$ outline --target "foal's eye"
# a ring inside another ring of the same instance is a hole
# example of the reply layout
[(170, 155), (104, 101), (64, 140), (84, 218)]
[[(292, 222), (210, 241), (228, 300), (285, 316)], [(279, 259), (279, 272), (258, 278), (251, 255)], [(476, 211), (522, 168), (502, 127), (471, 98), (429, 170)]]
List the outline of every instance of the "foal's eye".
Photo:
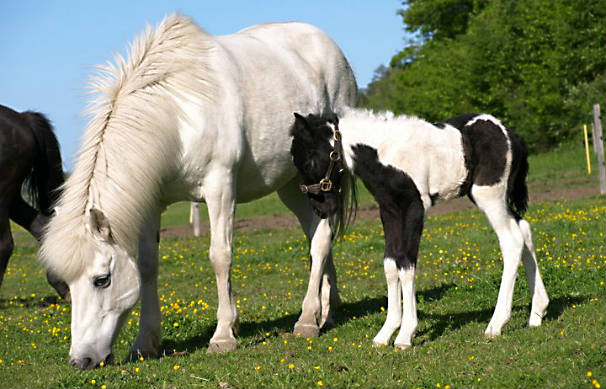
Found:
[(93, 282), (94, 286), (98, 288), (107, 288), (111, 283), (111, 279), (110, 274), (109, 274), (97, 277), (93, 280)]

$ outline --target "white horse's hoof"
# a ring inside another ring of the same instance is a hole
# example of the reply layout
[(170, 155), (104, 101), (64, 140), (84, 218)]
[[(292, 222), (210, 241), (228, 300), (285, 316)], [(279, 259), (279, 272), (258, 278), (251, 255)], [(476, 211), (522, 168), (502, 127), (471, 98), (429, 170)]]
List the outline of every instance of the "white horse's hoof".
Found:
[(294, 327), (293, 333), (295, 336), (299, 336), (305, 338), (309, 337), (310, 338), (318, 337), (320, 333), (320, 329), (318, 326), (310, 324), (300, 324), (296, 323)]
[(139, 348), (132, 347), (130, 351), (128, 356), (127, 361), (134, 361), (138, 360), (142, 357), (145, 359), (157, 358), (158, 356), (158, 351), (155, 349), (150, 349), (146, 350)]
[(211, 340), (207, 349), (207, 354), (218, 353), (223, 353), (231, 351), (237, 348), (237, 339), (226, 339), (228, 340), (213, 341)]

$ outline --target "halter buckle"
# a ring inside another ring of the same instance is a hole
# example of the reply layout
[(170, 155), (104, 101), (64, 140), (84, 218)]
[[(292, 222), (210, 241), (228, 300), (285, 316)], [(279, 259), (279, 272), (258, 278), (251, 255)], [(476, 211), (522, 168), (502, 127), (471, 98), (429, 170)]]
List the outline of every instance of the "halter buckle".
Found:
[(327, 192), (331, 190), (332, 188), (332, 184), (331, 180), (324, 178), (319, 182), (320, 186), (320, 190), (324, 192)]

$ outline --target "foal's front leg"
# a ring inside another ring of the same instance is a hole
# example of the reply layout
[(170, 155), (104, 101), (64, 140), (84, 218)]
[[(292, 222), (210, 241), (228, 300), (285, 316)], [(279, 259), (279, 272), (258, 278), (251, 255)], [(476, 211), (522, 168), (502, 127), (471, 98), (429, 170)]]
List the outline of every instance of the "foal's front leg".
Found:
[(158, 266), (158, 256), (160, 213), (156, 211), (143, 226), (139, 241), (139, 261), (138, 266), (141, 279), (141, 315), (139, 323), (139, 333), (134, 343), (131, 347), (130, 357), (131, 361), (140, 357), (157, 357), (159, 348), (161, 341), (161, 316), (159, 304), (157, 288)]

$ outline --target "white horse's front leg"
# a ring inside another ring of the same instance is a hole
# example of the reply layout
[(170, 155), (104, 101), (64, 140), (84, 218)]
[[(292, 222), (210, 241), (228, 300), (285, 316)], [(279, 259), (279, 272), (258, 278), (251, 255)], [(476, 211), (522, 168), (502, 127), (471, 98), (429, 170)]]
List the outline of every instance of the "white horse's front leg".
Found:
[(294, 333), (299, 334), (304, 337), (315, 337), (319, 335), (320, 324), (322, 319), (320, 292), (325, 263), (331, 248), (332, 236), (332, 231), (328, 219), (321, 219), (312, 237), (310, 250), (311, 260), (311, 266), (310, 277), (306, 294), (302, 306), (302, 312), (294, 328)]
[(224, 352), (237, 348), (236, 334), (238, 325), (238, 313), (232, 295), (231, 286), (232, 240), (233, 221), (235, 210), (235, 201), (233, 185), (230, 181), (212, 185), (217, 190), (210, 190), (206, 195), (206, 200), (210, 222), (211, 239), (209, 256), (216, 276), (218, 295), (217, 326), (214, 334), (209, 342), (208, 352)]
[(138, 265), (141, 278), (141, 315), (139, 325), (139, 333), (134, 343), (131, 347), (130, 359), (136, 359), (140, 357), (157, 357), (161, 339), (161, 317), (157, 289), (158, 263), (158, 252), (160, 217), (160, 213), (156, 212), (145, 224), (142, 230), (139, 241), (139, 261)]

